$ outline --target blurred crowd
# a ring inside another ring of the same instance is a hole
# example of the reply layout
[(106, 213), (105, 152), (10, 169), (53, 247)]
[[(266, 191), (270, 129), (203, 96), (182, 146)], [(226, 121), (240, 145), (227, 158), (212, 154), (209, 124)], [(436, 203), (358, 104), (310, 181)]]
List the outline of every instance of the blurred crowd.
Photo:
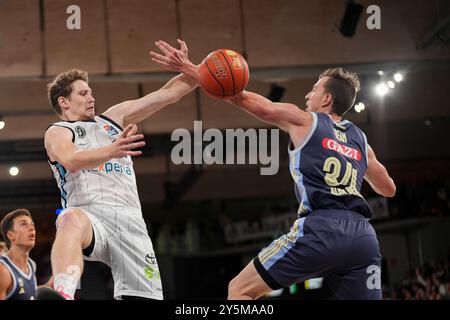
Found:
[(411, 271), (400, 284), (392, 288), (383, 288), (383, 299), (398, 300), (450, 300), (450, 276), (449, 269), (450, 253), (447, 256), (437, 263), (425, 263)]
[(447, 179), (438, 179), (434, 180), (425, 180), (413, 182), (400, 180), (396, 181), (397, 187), (397, 191), (395, 197), (388, 200), (389, 212), (389, 217), (392, 219), (399, 218), (422, 217), (427, 216), (431, 217), (448, 216), (450, 215), (450, 181)]

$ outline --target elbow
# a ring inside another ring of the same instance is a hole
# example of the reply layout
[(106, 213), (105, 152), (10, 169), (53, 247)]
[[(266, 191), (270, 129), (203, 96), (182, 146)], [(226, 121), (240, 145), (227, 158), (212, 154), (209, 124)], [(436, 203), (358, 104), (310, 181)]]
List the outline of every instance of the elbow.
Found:
[(259, 109), (258, 119), (259, 118), (268, 122), (276, 122), (279, 117), (277, 113), (277, 110), (273, 108), (269, 108), (264, 106)]
[(82, 170), (81, 169), (80, 167), (76, 165), (71, 162), (66, 162), (68, 163), (62, 164), (64, 169), (69, 173), (71, 174), (75, 174)]
[(386, 189), (383, 196), (390, 198), (394, 197), (396, 193), (396, 187), (392, 180), (391, 181), (389, 185)]
[(391, 198), (395, 196), (396, 192), (396, 187), (394, 186), (388, 197), (392, 197)]
[(81, 172), (81, 169), (74, 166), (70, 166), (66, 168), (69, 173), (71, 174), (75, 174), (79, 172), (80, 170)]

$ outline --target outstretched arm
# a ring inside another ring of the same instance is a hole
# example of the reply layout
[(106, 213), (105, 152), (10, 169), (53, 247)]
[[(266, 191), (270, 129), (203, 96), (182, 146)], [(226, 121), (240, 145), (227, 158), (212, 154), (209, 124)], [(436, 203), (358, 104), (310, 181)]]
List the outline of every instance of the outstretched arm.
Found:
[[(177, 75), (166, 83), (163, 87), (158, 90), (148, 94), (139, 99), (126, 101), (113, 106), (103, 113), (108, 117), (123, 127), (124, 127), (131, 123), (137, 123), (145, 119), (163, 108), (180, 100), (184, 96), (194, 90), (198, 85), (197, 83), (185, 75)], [(187, 58), (187, 47), (181, 45), (181, 50)]]
[(145, 145), (145, 141), (138, 141), (143, 139), (143, 134), (137, 134), (137, 126), (130, 124), (125, 128), (120, 137), (111, 144), (104, 147), (88, 150), (78, 150), (76, 146), (72, 141), (73, 135), (70, 130), (62, 127), (53, 126), (48, 129), (45, 135), (44, 142), (48, 157), (52, 161), (56, 161), (65, 167), (65, 169), (72, 173), (75, 173), (81, 170), (95, 168), (113, 158), (121, 158), (129, 155), (134, 156), (140, 155), (143, 152), (131, 149), (139, 148)]
[(368, 167), (365, 174), (364, 178), (369, 184), (375, 192), (385, 197), (393, 197), (396, 191), (396, 187), (394, 181), (389, 175), (385, 167), (378, 161), (372, 148), (368, 144)]
[[(265, 122), (278, 126), (282, 130), (289, 132), (292, 127), (299, 126), (306, 126), (312, 124), (312, 117), (309, 113), (305, 112), (293, 104), (287, 103), (275, 103), (260, 95), (249, 91), (244, 91), (226, 100), (231, 104), (235, 105), (250, 114)], [(192, 63), (183, 50), (177, 50), (164, 41), (157, 41), (156, 45), (164, 55), (153, 52), (151, 52), (152, 60), (157, 63), (170, 70), (180, 72), (184, 74), (197, 83), (200, 83), (198, 70), (199, 66)], [(182, 48), (185, 47), (187, 52), (186, 44), (182, 41), (178, 40)]]
[(226, 100), (230, 103), (263, 121), (275, 125), (284, 131), (289, 132), (292, 127), (299, 126), (306, 126), (312, 123), (312, 118), (310, 114), (305, 112), (293, 104), (287, 103), (275, 103), (268, 99), (258, 94), (248, 91), (244, 91)]

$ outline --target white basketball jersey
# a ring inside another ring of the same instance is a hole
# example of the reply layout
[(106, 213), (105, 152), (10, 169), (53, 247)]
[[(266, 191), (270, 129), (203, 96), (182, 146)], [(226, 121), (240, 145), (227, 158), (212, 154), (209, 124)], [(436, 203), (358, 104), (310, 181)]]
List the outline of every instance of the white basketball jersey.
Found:
[[(93, 205), (120, 207), (124, 206), (136, 208), (141, 208), (137, 189), (132, 157), (128, 156), (118, 159), (112, 159), (101, 165), (95, 168), (82, 170), (74, 174), (69, 172), (60, 163), (49, 161), (59, 188), (61, 195), (61, 201), (63, 208)], [(122, 132), (122, 128), (104, 115), (99, 115), (93, 119), (78, 121), (63, 121), (55, 123), (53, 125), (67, 128), (71, 130), (73, 134), (73, 142), (79, 150), (90, 150), (106, 146), (110, 144), (118, 138)]]

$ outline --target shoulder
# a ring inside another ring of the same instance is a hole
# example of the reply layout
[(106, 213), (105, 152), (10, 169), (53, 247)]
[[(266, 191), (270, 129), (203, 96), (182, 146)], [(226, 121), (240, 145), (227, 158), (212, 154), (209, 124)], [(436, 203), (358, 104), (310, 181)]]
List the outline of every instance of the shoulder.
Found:
[(346, 120), (348, 124), (349, 127), (353, 128), (354, 131), (363, 139), (367, 142), (367, 138), (366, 135), (362, 129), (357, 126), (357, 125), (350, 121)]
[(123, 127), (117, 122), (104, 113), (95, 117), (95, 120), (100, 123), (105, 123), (113, 126), (121, 131), (123, 131)]
[(75, 136), (73, 130), (69, 127), (57, 124), (53, 124), (46, 130), (44, 139), (47, 141), (49, 140), (60, 139), (71, 139), (73, 142)]
[(11, 272), (9, 268), (4, 261), (5, 260), (0, 259), (0, 286), (6, 285), (8, 288), (12, 281), (12, 276)]
[(0, 258), (0, 300), (2, 299), (9, 298), (9, 297), (14, 289), (15, 290), (16, 285), (16, 281), (11, 269), (10, 268), (6, 263), (5, 260)]
[(120, 128), (123, 128), (124, 124), (124, 122), (125, 112), (130, 109), (131, 109), (133, 101), (127, 101), (120, 103), (113, 106), (108, 109), (99, 116), (107, 120)]
[(30, 258), (29, 257), (29, 261), (33, 269), (34, 274), (36, 271), (36, 262)]

